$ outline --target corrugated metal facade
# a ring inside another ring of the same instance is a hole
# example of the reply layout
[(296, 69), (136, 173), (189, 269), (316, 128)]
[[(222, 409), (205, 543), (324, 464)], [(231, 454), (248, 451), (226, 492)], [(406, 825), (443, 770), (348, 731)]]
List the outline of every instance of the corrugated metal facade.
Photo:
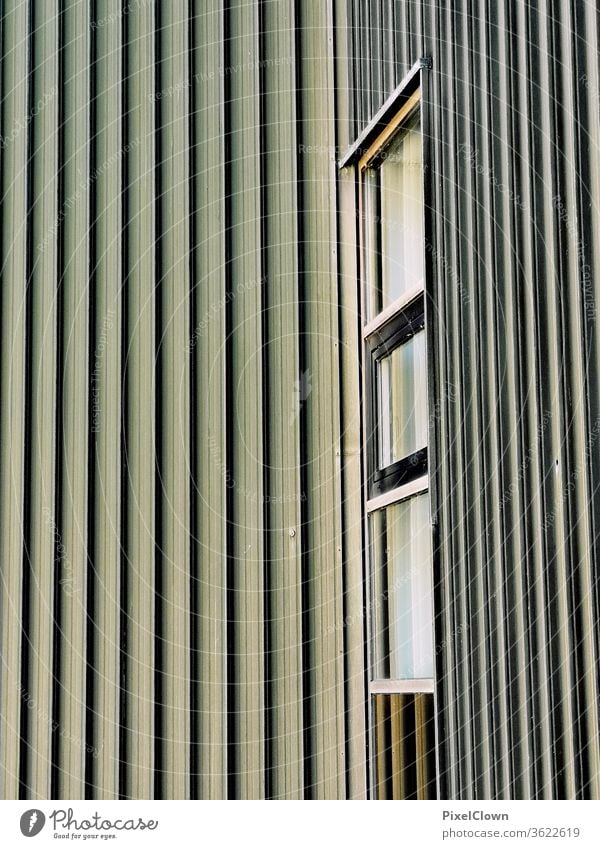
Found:
[(0, 797), (341, 798), (366, 794), (365, 678), (356, 186), (353, 168), (336, 169), (339, 158), (416, 60), (430, 55), (433, 68), (422, 72), (427, 199), (428, 322), (434, 374), (430, 470), (436, 534), (437, 692), (440, 792), (448, 798), (600, 797), (600, 744), (598, 726), (600, 431), (598, 297), (600, 198), (598, 12), (583, 0), (431, 3), (395, 0), (263, 0), (259, 2), (118, 0), (3, 0), (1, 7), (0, 246), (2, 352), (0, 356), (0, 643)]
[(429, 329), (435, 371), (432, 482), (433, 508), (436, 526), (437, 692), (440, 787), (442, 798), (598, 798), (600, 794), (599, 683), (599, 566), (600, 424), (598, 302), (600, 274), (599, 25), (597, 5), (583, 0), (526, 2), (354, 2), (350, 2), (353, 59), (353, 131), (356, 136), (414, 63), (422, 56), (432, 57), (432, 70), (423, 72), (423, 122), (427, 161)]
[(345, 55), (334, 66), (334, 3), (267, 0), (261, 2), (69, 0), (5, 0), (1, 5), (1, 443), (0, 544), (2, 548), (1, 625), (0, 797), (339, 798), (365, 795), (364, 672), (362, 634), (362, 551), (355, 283), (338, 289), (335, 80), (348, 72)]

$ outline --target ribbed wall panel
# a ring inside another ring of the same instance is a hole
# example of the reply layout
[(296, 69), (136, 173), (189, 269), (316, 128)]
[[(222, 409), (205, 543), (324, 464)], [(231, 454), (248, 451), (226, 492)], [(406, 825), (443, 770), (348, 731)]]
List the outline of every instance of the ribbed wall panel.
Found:
[[(16, 798), (19, 785), (19, 750), (21, 703), (28, 698), (22, 691), (24, 653), (21, 641), (23, 571), (20, 567), (23, 562), (24, 457), (25, 453), (24, 432), (26, 391), (25, 350), (27, 312), (26, 289), (27, 259), (27, 139), (21, 138), (21, 143), (4, 143), (0, 152), (1, 183), (0, 214), (6, 223), (1, 232), (0, 262), (2, 302), (1, 311), (3, 347), (1, 359), (0, 391), (2, 395), (3, 413), (0, 417), (0, 445), (3, 474), (0, 516), (0, 539), (2, 563), (16, 564), (11, 570), (3, 570), (0, 585), (0, 610), (2, 683), (0, 689), (3, 707), (0, 719), (0, 748), (4, 761), (0, 794), (4, 798)], [(16, 2), (6, 4), (2, 27), (2, 135), (10, 139), (27, 123), (28, 97), (28, 8)]]
[[(364, 699), (365, 676), (364, 607), (364, 545), (362, 517), (356, 510), (357, 501), (362, 498), (362, 422), (360, 400), (360, 357), (361, 337), (357, 303), (358, 259), (356, 248), (359, 221), (355, 214), (356, 186), (353, 173), (344, 171), (339, 174), (336, 205), (339, 218), (354, 216), (354, 225), (340, 232), (338, 248), (338, 270), (339, 324), (342, 343), (340, 353), (340, 458), (342, 474), (343, 580), (343, 617), (338, 629), (344, 636), (345, 669), (348, 691), (345, 712), (347, 797), (351, 799), (364, 798), (366, 789), (367, 761), (366, 707)], [(335, 4), (336, 47), (335, 85), (337, 114), (341, 117), (336, 126), (336, 150), (347, 150), (351, 141), (351, 125), (348, 118), (351, 113), (353, 99), (351, 90), (353, 37), (352, 29), (349, 25), (347, 4)], [(388, 4), (390, 15), (392, 0)]]
[(192, 133), (192, 186), (193, 330), (189, 340), (192, 362), (192, 398), (204, 400), (191, 406), (193, 418), (192, 464), (194, 525), (193, 530), (192, 645), (193, 743), (192, 754), (193, 796), (200, 798), (223, 799), (227, 794), (227, 553), (227, 460), (226, 421), (229, 415), (224, 394), (226, 382), (226, 277), (224, 125), (224, 76), (217, 71), (223, 64), (224, 15), (222, 3), (194, 2), (192, 8), (192, 76), (191, 97)]
[(231, 479), (229, 490), (228, 534), (232, 547), (229, 563), (231, 609), (227, 615), (230, 631), (229, 658), (231, 702), (229, 706), (230, 795), (243, 798), (262, 798), (265, 793), (265, 728), (264, 724), (265, 664), (264, 627), (264, 475), (263, 300), (261, 238), (261, 155), (259, 65), (261, 58), (259, 35), (259, 7), (255, 2), (232, 5), (226, 12), (227, 39), (225, 57), (230, 69), (226, 82), (227, 118), (227, 231), (229, 256), (226, 284), (229, 297), (227, 337), (228, 357), (227, 381), (231, 410), (227, 426), (231, 455), (227, 466)]
[(590, 3), (394, 2), (188, 2), (179, 4), (6, 2), (2, 6), (0, 259), (3, 349), (0, 361), (1, 561), (0, 793), (11, 797), (322, 798), (364, 797), (366, 790), (362, 554), (356, 193), (352, 171), (337, 172), (336, 161), (421, 54), (432, 56), (424, 77), (428, 210), (429, 322), (435, 389), (432, 436), (436, 556), (437, 704), (441, 796), (468, 798), (595, 797), (600, 793), (598, 523), (600, 405), (598, 323), (600, 156), (598, 18)]
[[(91, 36), (94, 67), (91, 83), (92, 173), (97, 172), (92, 191), (90, 246), (90, 366), (89, 503), (89, 562), (88, 595), (91, 615), (87, 620), (88, 672), (88, 690), (87, 758), (87, 793), (93, 798), (114, 798), (119, 792), (120, 677), (119, 673), (121, 560), (120, 530), (121, 520), (121, 423), (122, 401), (121, 372), (123, 313), (122, 283), (123, 245), (121, 234), (123, 215), (121, 192), (123, 181), (122, 128), (122, 29), (115, 27), (96, 29)], [(103, 20), (119, 10), (117, 0), (106, 0), (97, 5), (98, 18)]]
[(159, 501), (157, 523), (157, 595), (156, 610), (157, 662), (156, 694), (157, 796), (172, 799), (189, 798), (190, 788), (190, 479), (190, 388), (188, 340), (190, 335), (189, 168), (189, 61), (188, 50), (189, 18), (187, 2), (176, 4), (157, 4), (157, 55), (159, 90), (180, 86), (176, 95), (159, 99), (157, 107), (157, 237), (159, 289), (157, 323), (157, 432)]
[[(44, 4), (21, 1), (1, 4), (1, 259), (3, 351), (0, 361), (1, 569), (0, 793), (7, 798), (336, 798), (365, 796), (365, 769), (360, 462), (356, 347), (341, 346), (343, 333), (357, 333), (355, 254), (348, 244), (343, 296), (338, 293), (336, 144), (348, 142), (337, 137), (335, 74), (349, 75), (346, 56), (333, 50), (338, 33), (345, 35), (345, 4), (197, 1), (170, 3), (65, 0)], [(345, 203), (351, 203), (352, 183), (345, 180)]]
[(117, 18), (111, 27), (123, 27), (123, 149), (127, 148), (123, 163), (123, 330), (122, 353), (123, 397), (122, 426), (122, 520), (120, 696), (120, 795), (125, 798), (152, 798), (157, 790), (155, 782), (156, 752), (155, 741), (156, 721), (156, 612), (161, 599), (156, 596), (156, 572), (157, 502), (161, 488), (157, 481), (157, 440), (159, 436), (156, 419), (157, 314), (156, 201), (156, 141), (155, 137), (157, 68), (154, 8), (151, 4), (136, 4), (126, 16)]
[[(599, 432), (597, 347), (599, 139), (598, 126), (598, 15), (590, 4), (553, 2), (497, 4), (481, 0), (447, 3), (395, 2), (395, 50), (382, 55), (367, 47), (361, 31), (368, 28), (368, 44), (375, 45), (382, 34), (374, 31), (388, 4), (379, 0), (366, 22), (362, 3), (351, 0), (349, 16), (357, 30), (350, 37), (357, 53), (353, 58), (354, 138), (421, 54), (432, 57), (432, 71), (424, 71), (428, 214), (430, 265), (430, 343), (434, 358), (435, 409), (431, 438), (438, 458), (433, 473), (436, 562), (437, 699), (441, 795), (454, 798), (597, 798), (600, 767), (598, 712), (598, 545), (597, 541), (598, 437)], [(373, 64), (393, 60), (398, 64), (394, 79), (385, 86)], [(342, 239), (355, 227), (352, 215), (343, 218)]]
[[(26, 379), (28, 394), (25, 414), (26, 444), (24, 518), (23, 665), (22, 683), (25, 701), (21, 705), (21, 792), (29, 798), (45, 798), (51, 793), (52, 729), (56, 721), (53, 688), (58, 633), (54, 626), (55, 603), (57, 594), (54, 563), (61, 542), (56, 520), (56, 501), (58, 302), (57, 292), (59, 211), (58, 207), (59, 77), (59, 9), (57, 3), (51, 3), (43, 9), (32, 4), (29, 37), (30, 74), (28, 112), (28, 227), (27, 310), (28, 334), (27, 345), (28, 373)], [(33, 116), (31, 111), (48, 97), (44, 107)]]
[(301, 377), (306, 389), (302, 412), (304, 454), (302, 458), (303, 485), (306, 489), (304, 552), (305, 631), (302, 637), (306, 645), (305, 708), (307, 769), (305, 775), (306, 791), (310, 798), (339, 798), (345, 794), (344, 729), (340, 720), (344, 715), (342, 632), (334, 626), (342, 621), (342, 577), (339, 388), (339, 344), (335, 209), (331, 192), (335, 182), (335, 147), (332, 7), (317, 0), (306, 0), (299, 7), (299, 29), (302, 58), (298, 76), (301, 90), (299, 143), (303, 145), (300, 169), (302, 186), (300, 234), (301, 262)]
[(53, 758), (56, 764), (55, 793), (60, 798), (79, 798), (83, 795), (85, 772), (85, 719), (87, 567), (87, 469), (89, 350), (88, 344), (89, 284), (89, 241), (90, 182), (87, 178), (90, 163), (89, 132), (90, 121), (89, 102), (90, 26), (86, 8), (74, 0), (68, 0), (61, 9), (59, 43), (61, 106), (59, 114), (59, 137), (58, 288), (58, 340), (56, 480), (56, 539), (60, 540), (55, 550), (55, 648), (54, 715), (58, 726), (53, 731)]
[(266, 64), (262, 72), (264, 96), (261, 113), (261, 126), (263, 130), (263, 230), (266, 246), (263, 271), (265, 279), (265, 363), (267, 370), (265, 428), (267, 477), (265, 482), (267, 535), (266, 542), (266, 599), (268, 607), (266, 688), (268, 784), (266, 794), (273, 799), (302, 799), (304, 783), (303, 756), (302, 597), (302, 499), (300, 461), (300, 432), (302, 410), (311, 388), (309, 376), (300, 373), (298, 202), (297, 178), (299, 167), (296, 78), (297, 49), (294, 31), (294, 3), (269, 0), (263, 6), (263, 57), (268, 64), (284, 57), (283, 65)]

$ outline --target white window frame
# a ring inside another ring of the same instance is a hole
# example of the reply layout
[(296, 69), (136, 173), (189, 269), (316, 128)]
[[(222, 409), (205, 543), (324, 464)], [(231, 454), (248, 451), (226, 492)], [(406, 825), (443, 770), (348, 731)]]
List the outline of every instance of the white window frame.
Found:
[[(419, 87), (404, 103), (359, 159), (357, 166), (360, 233), (359, 245), (361, 314), (363, 318), (362, 334), (364, 365), (362, 372), (363, 414), (363, 457), (368, 458), (368, 431), (366, 423), (366, 404), (371, 404), (371, 398), (367, 398), (366, 372), (371, 366), (368, 344), (371, 338), (387, 324), (395, 319), (411, 304), (421, 297), (427, 314), (425, 279), (365, 322), (364, 317), (368, 316), (368, 305), (371, 295), (367, 288), (370, 284), (365, 275), (366, 255), (366, 220), (363, 206), (364, 190), (364, 172), (378, 156), (382, 149), (392, 142), (418, 111), (422, 113), (421, 90)], [(369, 460), (364, 463), (366, 566), (366, 595), (368, 606), (368, 614), (366, 618), (368, 698), (368, 717), (370, 748), (369, 768), (372, 788), (376, 786), (374, 771), (375, 761), (373, 696), (384, 694), (433, 694), (435, 711), (435, 678), (394, 680), (390, 679), (374, 679), (373, 674), (373, 647), (371, 614), (372, 606), (372, 577), (370, 526), (369, 518), (372, 513), (429, 491), (429, 453), (426, 473), (385, 493), (369, 498), (370, 478)], [(426, 372), (429, 384), (431, 378), (430, 365), (426, 360)], [(421, 150), (424, 150), (422, 124), (421, 120)], [(423, 243), (424, 269), (426, 268), (425, 247)], [(428, 450), (431, 437), (428, 432)], [(432, 628), (434, 620), (432, 610)]]

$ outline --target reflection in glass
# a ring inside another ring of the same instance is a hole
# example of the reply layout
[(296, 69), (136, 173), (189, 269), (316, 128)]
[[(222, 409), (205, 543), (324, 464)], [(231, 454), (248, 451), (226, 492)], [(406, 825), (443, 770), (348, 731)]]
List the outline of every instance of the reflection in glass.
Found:
[(365, 276), (368, 292), (368, 316), (370, 320), (404, 294), (423, 283), (424, 275), (424, 249), (422, 154), (419, 118), (418, 113), (398, 138), (383, 153), (378, 167), (368, 168), (363, 174), (363, 196), (365, 223)]
[(378, 362), (378, 401), (379, 467), (384, 468), (426, 446), (427, 444), (426, 359), (424, 331), (420, 331), (404, 343)]
[(372, 513), (369, 517), (372, 573), (372, 606), (371, 613), (374, 678), (412, 679), (433, 678), (432, 560), (428, 494), (423, 494)]
[(403, 294), (421, 283), (424, 275), (423, 241), (423, 203), (421, 139), (418, 118), (388, 151), (380, 170), (381, 192), (381, 226), (382, 308), (393, 302)]

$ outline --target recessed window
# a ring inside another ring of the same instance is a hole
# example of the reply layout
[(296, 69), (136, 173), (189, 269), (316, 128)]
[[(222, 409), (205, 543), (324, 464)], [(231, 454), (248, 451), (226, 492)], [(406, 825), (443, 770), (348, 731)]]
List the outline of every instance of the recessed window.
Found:
[(435, 798), (434, 649), (432, 555), (432, 538), (428, 484), (428, 380), (425, 278), (423, 165), (418, 93), (412, 95), (358, 163), (363, 224), (361, 231), (361, 273), (364, 310), (366, 471), (368, 536), (369, 674), (373, 796), (378, 799)]
[(374, 795), (377, 800), (412, 800), (436, 798), (435, 775), (435, 751), (431, 744), (435, 734), (433, 697), (429, 694), (378, 694), (373, 699), (375, 749), (374, 780)]
[(367, 413), (369, 498), (392, 490), (409, 481), (426, 473), (427, 467), (427, 445), (428, 435), (426, 337), (424, 329), (424, 314), (423, 293), (421, 292), (404, 309), (400, 309), (383, 325), (366, 338), (366, 351), (370, 364), (367, 377), (367, 393), (369, 405)]
[(416, 113), (399, 135), (387, 148), (377, 155), (363, 173), (363, 195), (365, 211), (368, 270), (368, 319), (371, 319), (416, 287), (422, 286), (424, 275), (423, 236), (423, 203), (421, 137), (418, 112)]
[(380, 359), (377, 364), (377, 388), (379, 412), (379, 468), (385, 468), (427, 446), (426, 377), (425, 354), (425, 333), (421, 331)]
[(385, 679), (404, 680), (433, 678), (433, 619), (431, 553), (431, 532), (428, 494), (426, 493), (372, 512), (369, 517), (370, 529), (371, 591), (374, 602), (372, 620), (373, 675), (376, 680)]

